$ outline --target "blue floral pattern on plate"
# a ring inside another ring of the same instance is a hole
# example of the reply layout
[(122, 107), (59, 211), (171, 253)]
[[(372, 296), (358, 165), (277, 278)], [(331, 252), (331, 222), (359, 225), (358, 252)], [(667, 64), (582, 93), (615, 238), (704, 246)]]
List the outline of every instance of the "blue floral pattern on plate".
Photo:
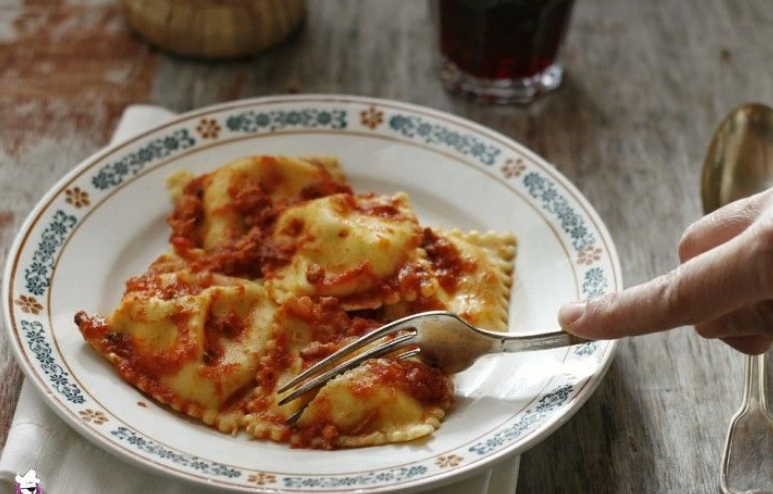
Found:
[(52, 348), (46, 337), (47, 332), (43, 325), (37, 321), (23, 320), (19, 323), (24, 334), (24, 338), (30, 350), (37, 360), (41, 369), (50, 382), (52, 387), (68, 401), (74, 404), (84, 404), (86, 401), (80, 388), (75, 384), (71, 382), (69, 374), (58, 364), (53, 356)]
[(24, 274), (27, 289), (31, 294), (42, 296), (50, 285), (50, 277), (56, 258), (56, 254), (70, 232), (77, 222), (77, 218), (62, 211), (57, 210), (48, 226), (44, 229), (31, 261), (25, 269)]
[(428, 467), (423, 465), (418, 466), (404, 467), (385, 471), (373, 472), (369, 472), (365, 474), (350, 476), (312, 478), (296, 477), (283, 477), (282, 480), (285, 487), (301, 489), (326, 489), (348, 487), (361, 487), (389, 483), (402, 482), (414, 478), (422, 476), (428, 473)]
[(126, 427), (120, 426), (109, 433), (118, 439), (127, 443), (135, 448), (157, 457), (161, 459), (169, 461), (178, 465), (188, 467), (195, 471), (221, 477), (234, 478), (238, 478), (242, 476), (243, 472), (237, 469), (232, 468), (222, 464), (204, 460), (195, 456), (177, 452), (162, 446), (140, 435)]
[(91, 181), (92, 185), (99, 190), (106, 190), (116, 186), (145, 169), (149, 164), (158, 160), (194, 146), (197, 142), (188, 129), (180, 129), (160, 138), (154, 139), (136, 151), (127, 154), (117, 161), (104, 166), (95, 174)]
[(537, 406), (526, 410), (516, 422), (495, 434), (492, 438), (476, 443), (467, 450), (482, 456), (498, 449), (505, 444), (519, 438), (525, 432), (541, 421), (552, 411), (566, 403), (570, 396), (574, 391), (574, 386), (571, 384), (564, 384), (552, 390), (539, 399)]
[(530, 195), (541, 202), (544, 209), (552, 214), (559, 220), (562, 230), (569, 235), (573, 247), (578, 252), (594, 245), (596, 241), (594, 235), (588, 228), (584, 220), (569, 203), (565, 196), (559, 192), (553, 182), (536, 172), (530, 172), (524, 176), (523, 183)]
[(428, 144), (438, 144), (450, 148), (463, 155), (471, 157), (482, 164), (488, 166), (493, 166), (501, 152), (500, 148), (486, 143), (480, 139), (469, 134), (463, 133), (441, 124), (430, 122), (420, 117), (401, 114), (395, 114), (389, 118), (389, 128), (405, 137), (422, 141)]
[(225, 122), (226, 128), (232, 132), (253, 133), (263, 131), (274, 132), (290, 128), (302, 128), (306, 129), (327, 128), (335, 130), (347, 129), (347, 112), (343, 110), (310, 109), (292, 110), (286, 111), (282, 110), (266, 111), (268, 112), (250, 111), (242, 112), (227, 118)]

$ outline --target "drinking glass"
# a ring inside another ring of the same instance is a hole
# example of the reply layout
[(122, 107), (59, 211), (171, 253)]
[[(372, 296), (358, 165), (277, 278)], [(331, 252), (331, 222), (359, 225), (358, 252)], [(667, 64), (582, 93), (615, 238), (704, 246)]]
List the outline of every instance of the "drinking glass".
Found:
[(434, 0), (432, 4), (442, 61), (441, 77), (446, 87), (453, 91), (470, 95), (484, 102), (526, 104), (559, 87), (563, 77), (563, 68), (557, 57), (565, 37), (575, 0)]

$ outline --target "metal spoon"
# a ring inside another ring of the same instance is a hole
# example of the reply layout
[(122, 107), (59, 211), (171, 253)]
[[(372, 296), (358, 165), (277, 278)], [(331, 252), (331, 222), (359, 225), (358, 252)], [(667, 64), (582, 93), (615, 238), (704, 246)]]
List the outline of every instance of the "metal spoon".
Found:
[[(701, 184), (701, 193), (704, 212), (707, 214), (724, 205), (741, 198), (749, 196), (773, 186), (773, 109), (760, 104), (746, 104), (731, 112), (720, 124), (714, 134), (705, 159)], [(743, 405), (733, 418), (729, 428), (721, 467), (720, 486), (724, 494), (773, 493), (773, 417), (768, 406), (766, 381), (767, 355), (763, 354), (755, 357), (746, 355)]]

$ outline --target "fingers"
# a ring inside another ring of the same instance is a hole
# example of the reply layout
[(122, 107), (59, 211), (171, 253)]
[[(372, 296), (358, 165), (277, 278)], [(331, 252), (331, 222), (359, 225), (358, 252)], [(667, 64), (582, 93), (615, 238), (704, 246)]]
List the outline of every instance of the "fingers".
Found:
[(695, 325), (696, 332), (703, 337), (708, 339), (751, 335), (753, 334), (773, 337), (773, 301), (767, 300), (745, 306), (737, 310), (724, 315), (716, 319)]
[(752, 335), (748, 336), (744, 336), (721, 338), (724, 342), (733, 348), (743, 353), (750, 355), (758, 355), (767, 352), (773, 345), (773, 338), (757, 335)]
[(749, 228), (741, 235), (692, 259), (669, 274), (644, 284), (583, 303), (575, 303), (562, 307), (559, 313), (559, 322), (564, 330), (579, 336), (592, 339), (608, 339), (645, 334), (681, 326), (700, 323), (714, 319), (754, 302), (768, 298), (773, 277), (768, 274), (773, 266), (773, 234), (768, 233), (762, 234), (760, 228)]
[(686, 230), (679, 243), (678, 250), (680, 261), (683, 263), (702, 253), (714, 248), (728, 241), (741, 233), (753, 223), (763, 209), (770, 203), (771, 191), (767, 191), (747, 198), (736, 201), (705, 216), (693, 224)]

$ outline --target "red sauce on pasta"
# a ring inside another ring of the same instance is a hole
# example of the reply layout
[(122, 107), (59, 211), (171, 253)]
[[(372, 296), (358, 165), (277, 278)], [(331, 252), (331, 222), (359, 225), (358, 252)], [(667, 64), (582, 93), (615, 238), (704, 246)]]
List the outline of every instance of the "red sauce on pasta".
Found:
[(202, 274), (185, 278), (178, 274), (171, 277), (162, 278), (163, 271), (159, 272), (152, 269), (147, 272), (137, 277), (131, 278), (126, 282), (126, 293), (139, 292), (149, 297), (155, 297), (165, 301), (184, 296), (193, 296), (212, 286), (213, 281), (213, 277), (212, 273), (202, 273)]
[(335, 201), (335, 205), (342, 214), (354, 212), (365, 215), (394, 220), (405, 220), (410, 217), (403, 213), (400, 208), (401, 203), (399, 199), (392, 197), (379, 196), (372, 193), (355, 195), (351, 192), (336, 196)]
[(310, 200), (325, 197), (336, 194), (351, 194), (352, 192), (351, 188), (347, 185), (329, 179), (315, 182), (312, 183), (303, 187), (300, 193), (300, 198), (304, 200)]
[(386, 386), (393, 387), (401, 390), (423, 403), (430, 404), (439, 404), (449, 401), (452, 395), (452, 391), (449, 378), (439, 370), (422, 362), (413, 360), (397, 360), (385, 358), (371, 360), (366, 364), (370, 378), (352, 384), (352, 392), (366, 399), (371, 393)]
[(319, 288), (332, 289), (352, 283), (359, 280), (366, 281), (372, 285), (378, 285), (382, 283), (382, 279), (373, 270), (372, 263), (368, 260), (364, 260), (350, 269), (339, 274), (335, 275), (327, 276), (325, 270), (319, 266), (310, 266), (306, 273), (307, 281)]
[(265, 354), (261, 357), (255, 378), (259, 386), (265, 390), (272, 390), (276, 388), (277, 380), (279, 376), (279, 372), (289, 367), (290, 363), (290, 356), (287, 347), (287, 335), (280, 333), (274, 335), (273, 339), (267, 343), (265, 350)]
[(239, 341), (243, 335), (247, 327), (242, 317), (232, 311), (227, 314), (219, 316), (210, 313), (204, 327), (204, 333), (205, 337), (203, 358), (206, 365), (215, 365), (223, 358), (223, 338)]
[(177, 201), (173, 213), (168, 217), (167, 222), (172, 231), (171, 238), (178, 237), (186, 238), (191, 241), (194, 245), (200, 245), (202, 240), (198, 231), (204, 217), (203, 196), (205, 183), (210, 175), (204, 175), (190, 181), (183, 189), (182, 195)]
[(119, 365), (145, 376), (157, 377), (175, 373), (187, 362), (195, 358), (197, 349), (194, 341), (189, 337), (187, 325), (188, 316), (185, 312), (172, 315), (172, 320), (178, 327), (178, 334), (173, 345), (156, 352), (151, 351), (137, 346), (130, 336), (122, 333), (113, 332), (102, 318), (91, 317), (81, 311), (76, 314), (75, 321), (85, 338), (89, 341), (97, 341), (104, 353), (117, 355), (124, 360)]
[(436, 235), (430, 228), (425, 228), (423, 232), (423, 237), (421, 245), (427, 253), (429, 259), (432, 265), (439, 282), (446, 292), (453, 294), (456, 290), (459, 280), (463, 275), (474, 272), (476, 266), (474, 262), (461, 256), (458, 250), (451, 241), (444, 237)]
[[(241, 276), (251, 278), (261, 277), (268, 271), (284, 265), (289, 262), (294, 251), (294, 244), (276, 244), (258, 228), (254, 228), (237, 241), (233, 243), (218, 247), (205, 253), (191, 261), (190, 266), (194, 271), (203, 271), (218, 272), (230, 276)], [(184, 252), (176, 251), (182, 256)]]

